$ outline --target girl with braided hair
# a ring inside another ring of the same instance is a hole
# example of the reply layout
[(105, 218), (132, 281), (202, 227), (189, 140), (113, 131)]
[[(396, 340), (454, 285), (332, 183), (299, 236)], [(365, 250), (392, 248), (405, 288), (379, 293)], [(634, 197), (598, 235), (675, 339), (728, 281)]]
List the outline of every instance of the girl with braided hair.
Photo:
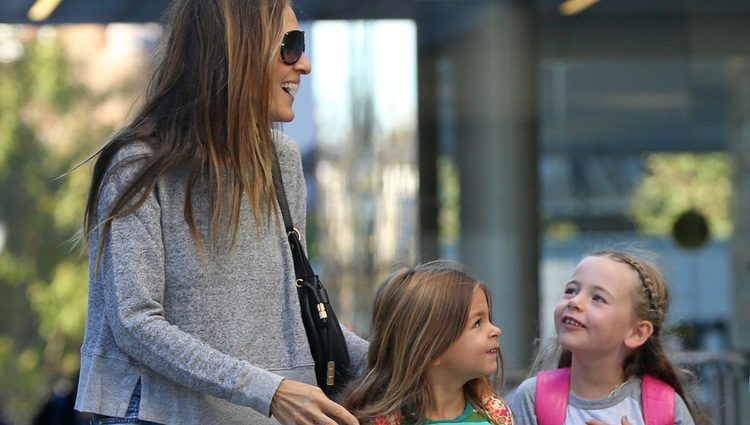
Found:
[(696, 405), (683, 382), (682, 373), (667, 356), (662, 339), (662, 332), (669, 303), (669, 291), (663, 274), (652, 264), (629, 253), (616, 251), (599, 251), (586, 256), (577, 266), (554, 311), (556, 337), (552, 343), (539, 351), (532, 370), (538, 371), (550, 367), (559, 369), (543, 371), (522, 383), (516, 392), (512, 408), (518, 424), (558, 425), (583, 424), (593, 425), (668, 424), (692, 425)]

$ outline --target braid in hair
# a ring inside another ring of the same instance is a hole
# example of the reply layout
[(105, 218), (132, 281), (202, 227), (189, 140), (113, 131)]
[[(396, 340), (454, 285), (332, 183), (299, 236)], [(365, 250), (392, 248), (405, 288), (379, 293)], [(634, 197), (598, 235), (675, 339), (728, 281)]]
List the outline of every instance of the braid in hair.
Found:
[[(695, 401), (685, 386), (685, 371), (677, 367), (668, 356), (661, 337), (661, 333), (668, 310), (670, 298), (667, 282), (664, 276), (654, 264), (638, 258), (628, 253), (617, 251), (598, 251), (591, 256), (608, 257), (614, 261), (626, 264), (638, 274), (640, 291), (635, 291), (634, 302), (634, 311), (637, 318), (651, 322), (653, 329), (653, 333), (645, 343), (636, 349), (626, 358), (623, 366), (626, 378), (648, 374), (655, 376), (673, 387), (685, 402), (694, 418), (700, 418)], [(695, 423), (705, 422), (701, 420)]]
[[(643, 292), (645, 295), (648, 313), (644, 318), (652, 322), (654, 329), (653, 337), (659, 337), (662, 326), (668, 310), (669, 296), (667, 289), (665, 280), (659, 271), (651, 264), (646, 265), (641, 261), (622, 253), (618, 253), (609, 255), (614, 260), (627, 264), (638, 273)], [(658, 291), (657, 284), (661, 286), (661, 290)]]

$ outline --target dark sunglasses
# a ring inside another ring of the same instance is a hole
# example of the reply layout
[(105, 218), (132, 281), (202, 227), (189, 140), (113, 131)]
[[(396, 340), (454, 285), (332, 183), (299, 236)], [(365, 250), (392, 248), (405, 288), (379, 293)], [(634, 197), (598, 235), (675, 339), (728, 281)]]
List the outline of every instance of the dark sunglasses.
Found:
[(288, 65), (294, 65), (300, 58), (305, 49), (304, 32), (300, 30), (292, 30), (284, 34), (281, 44), (281, 49), (280, 47), (282, 61)]

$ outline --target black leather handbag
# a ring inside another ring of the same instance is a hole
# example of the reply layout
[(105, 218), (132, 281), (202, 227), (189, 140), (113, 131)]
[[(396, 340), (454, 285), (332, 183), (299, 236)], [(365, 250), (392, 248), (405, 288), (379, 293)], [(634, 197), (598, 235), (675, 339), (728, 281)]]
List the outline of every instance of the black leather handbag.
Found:
[(326, 290), (313, 270), (303, 249), (299, 231), (294, 227), (285, 193), (278, 159), (274, 150), (273, 177), (277, 198), (284, 222), (294, 263), (297, 290), (301, 311), (301, 316), (309, 343), (311, 353), (314, 360), (317, 384), (329, 398), (339, 393), (352, 378), (349, 354), (343, 333), (329, 300)]

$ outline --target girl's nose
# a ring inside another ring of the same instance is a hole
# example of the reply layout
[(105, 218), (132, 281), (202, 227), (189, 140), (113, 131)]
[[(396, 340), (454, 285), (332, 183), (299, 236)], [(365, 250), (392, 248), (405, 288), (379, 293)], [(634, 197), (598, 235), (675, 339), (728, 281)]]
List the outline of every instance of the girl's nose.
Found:
[(491, 332), (490, 336), (494, 338), (494, 337), (498, 337), (502, 334), (502, 330), (498, 327), (493, 324), (491, 324)]
[(582, 311), (582, 309), (578, 299), (578, 297), (574, 297), (570, 298), (567, 304), (567, 307), (572, 310), (578, 311)]

